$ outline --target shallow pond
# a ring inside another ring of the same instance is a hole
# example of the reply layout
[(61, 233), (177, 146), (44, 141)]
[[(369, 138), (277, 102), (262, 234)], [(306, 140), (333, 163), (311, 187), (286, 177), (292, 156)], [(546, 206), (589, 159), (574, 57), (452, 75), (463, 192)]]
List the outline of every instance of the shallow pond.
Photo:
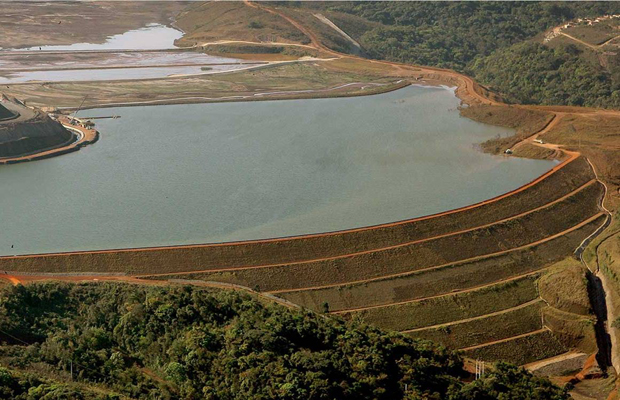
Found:
[(147, 79), (162, 78), (183, 75), (188, 75), (211, 74), (242, 69), (250, 67), (250, 65), (232, 63), (225, 65), (172, 66), (158, 67), (150, 67), (128, 68), (60, 70), (42, 71), (31, 71), (9, 72), (5, 76), (1, 76), (2, 72), (0, 72), (0, 84), (23, 83), (32, 81), (51, 82), (105, 81), (114, 80), (124, 80)]
[(90, 116), (121, 115), (120, 119), (95, 120), (102, 136), (99, 142), (74, 153), (42, 161), (0, 167), (3, 230), (0, 234), (0, 255), (197, 243), (264, 238), (336, 230), (389, 222), (443, 211), (487, 199), (523, 185), (550, 169), (554, 162), (485, 155), (477, 150), (474, 144), (511, 131), (461, 118), (456, 108), (460, 103), (450, 88), (412, 86), (390, 93), (364, 97), (117, 108), (82, 111)]
[(101, 53), (45, 53), (31, 52), (22, 54), (16, 53), (0, 52), (0, 69), (8, 71), (20, 71), (50, 69), (104, 68), (109, 67), (143, 67), (165, 65), (171, 66), (178, 65), (198, 64), (203, 65), (208, 64), (241, 63), (255, 63), (232, 58), (215, 56), (193, 51), (182, 51), (150, 51), (146, 52), (134, 51), (125, 51)]
[(37, 50), (44, 51), (82, 51), (86, 50), (90, 51), (103, 50), (154, 50), (175, 48), (174, 41), (182, 37), (183, 33), (173, 28), (159, 24), (150, 24), (142, 28), (127, 31), (121, 34), (109, 36), (104, 43), (97, 44), (89, 43), (74, 43), (70, 45), (58, 45), (36, 46), (20, 49), (9, 49), (19, 51), (33, 51)]

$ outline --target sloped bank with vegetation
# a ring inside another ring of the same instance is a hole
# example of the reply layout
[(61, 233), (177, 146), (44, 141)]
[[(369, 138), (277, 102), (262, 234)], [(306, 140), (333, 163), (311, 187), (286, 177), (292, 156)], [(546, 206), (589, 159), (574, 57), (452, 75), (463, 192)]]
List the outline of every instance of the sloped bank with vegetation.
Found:
[(516, 367), (500, 364), (481, 379), (470, 383), (463, 382), (466, 376), (460, 356), (428, 342), (410, 339), (398, 334), (385, 332), (360, 322), (347, 322), (313, 313), (260, 302), (251, 296), (230, 291), (214, 291), (188, 286), (151, 287), (122, 284), (70, 284), (48, 283), (3, 288), (0, 292), (0, 376), (0, 394), (3, 398), (20, 399), (44, 398), (99, 399), (131, 398), (140, 399), (318, 399), (322, 398), (355, 399), (569, 399), (564, 391)]

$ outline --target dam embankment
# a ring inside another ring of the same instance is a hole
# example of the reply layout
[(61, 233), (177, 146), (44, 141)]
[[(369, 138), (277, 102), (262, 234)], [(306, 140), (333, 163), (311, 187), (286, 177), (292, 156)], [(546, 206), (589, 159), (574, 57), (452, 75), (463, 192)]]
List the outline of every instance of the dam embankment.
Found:
[(335, 258), (343, 254), (371, 251), (388, 246), (399, 246), (409, 241), (420, 240), (453, 231), (458, 227), (465, 229), (493, 223), (503, 217), (508, 218), (552, 202), (570, 194), (580, 187), (585, 187), (593, 178), (591, 169), (583, 158), (571, 158), (535, 180), (513, 191), (480, 203), (431, 216), (371, 227), (324, 234), (307, 235), (298, 237), (222, 244), (177, 246), (151, 248), (125, 249), (0, 257), (0, 270), (28, 272), (113, 272), (148, 275), (197, 271), (215, 271), (266, 265), (275, 266), (288, 263)]

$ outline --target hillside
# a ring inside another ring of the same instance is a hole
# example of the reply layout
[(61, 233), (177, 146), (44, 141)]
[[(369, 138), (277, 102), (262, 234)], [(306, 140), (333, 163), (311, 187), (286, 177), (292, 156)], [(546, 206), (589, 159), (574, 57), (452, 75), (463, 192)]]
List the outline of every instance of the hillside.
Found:
[[(360, 43), (366, 54), (372, 58), (453, 69), (464, 72), (505, 95), (513, 102), (534, 104), (579, 105), (614, 108), (620, 106), (618, 95), (619, 78), (617, 48), (612, 40), (619, 32), (608, 24), (597, 29), (588, 27), (572, 28), (575, 35), (592, 42), (591, 46), (582, 43), (578, 48), (566, 45), (579, 43), (566, 37), (543, 42), (543, 33), (565, 22), (581, 18), (620, 13), (620, 4), (611, 2), (585, 2), (563, 3), (529, 2), (436, 3), (428, 2), (397, 2), (386, 5), (379, 2), (363, 3), (330, 3), (322, 6), (322, 12)], [(593, 52), (602, 54), (605, 60), (600, 60)], [(564, 42), (566, 46), (557, 47), (556, 42)]]
[(189, 46), (224, 40), (230, 41), (273, 42), (296, 43), (305, 44), (309, 43), (309, 39), (288, 22), (276, 16), (249, 6), (242, 2), (206, 2), (192, 5), (176, 17), (175, 25), (185, 32), (183, 38), (176, 43), (181, 46)]
[(3, 122), (0, 117), (0, 158), (17, 157), (23, 156), (65, 145), (76, 139), (75, 135), (66, 129), (59, 123), (53, 120), (45, 113), (37, 109), (31, 109), (23, 106), (17, 103), (10, 103), (6, 102), (8, 109), (1, 105), (0, 114), (9, 112), (11, 116), (18, 115), (18, 117), (7, 118)]
[(15, 116), (15, 114), (6, 108), (4, 106), (0, 105), (0, 121), (14, 118)]
[[(265, 3), (314, 32), (311, 38), (284, 19), (261, 9), (240, 3), (212, 3), (191, 7), (179, 17), (178, 23), (187, 33), (180, 43), (190, 45), (221, 40), (246, 41), (258, 43), (281, 42), (309, 44), (312, 39), (328, 48), (344, 53), (361, 54), (370, 58), (452, 69), (466, 73), (503, 95), (508, 102), (523, 104), (562, 105), (614, 108), (620, 107), (620, 56), (618, 50), (618, 19), (590, 25), (583, 22), (557, 33), (557, 29), (568, 21), (620, 14), (620, 4), (609, 2), (546, 3), (542, 2), (497, 2), (471, 3), (396, 2), (387, 4), (380, 2), (351, 3), (347, 2)], [(337, 29), (341, 30), (362, 48), (353, 46)], [(227, 50), (233, 53), (242, 53), (237, 50)]]
[(189, 286), (157, 287), (116, 284), (68, 284), (48, 283), (0, 289), (0, 337), (5, 344), (0, 349), (0, 395), (13, 399), (50, 398), (108, 399), (126, 397), (137, 399), (157, 398), (212, 399), (311, 399), (327, 398), (350, 399), (460, 399), (521, 398), (527, 392), (529, 399), (568, 399), (567, 394), (546, 381), (509, 365), (501, 364), (477, 381), (464, 384), (463, 362), (459, 356), (427, 342), (416, 341), (397, 334), (390, 334), (359, 322), (345, 322), (304, 311), (263, 303), (250, 296), (226, 291), (210, 291)]

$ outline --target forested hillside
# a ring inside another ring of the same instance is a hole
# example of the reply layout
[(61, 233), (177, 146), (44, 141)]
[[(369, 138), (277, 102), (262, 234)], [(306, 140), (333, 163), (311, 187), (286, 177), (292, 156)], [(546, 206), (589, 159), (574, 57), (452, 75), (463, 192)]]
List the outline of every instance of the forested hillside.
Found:
[(468, 69), (481, 81), (502, 93), (508, 101), (524, 104), (555, 104), (580, 106), (620, 108), (620, 65), (614, 65), (613, 73), (606, 72), (598, 63), (584, 56), (584, 51), (571, 44), (552, 48), (537, 43), (525, 42), (495, 52), (488, 57), (478, 59)]
[[(489, 85), (507, 96), (508, 100), (529, 103), (619, 107), (618, 92), (620, 85), (620, 66), (612, 61), (606, 67), (598, 63), (595, 56), (570, 46), (557, 49), (524, 41), (539, 37), (546, 30), (576, 18), (620, 13), (620, 3), (613, 2), (366, 2), (326, 4), (330, 17), (346, 31), (351, 33), (361, 44), (369, 57), (453, 69), (470, 74), (482, 83)], [(347, 15), (363, 18), (372, 23), (360, 30), (360, 24)]]
[(151, 399), (340, 399), (568, 399), (563, 391), (521, 369), (503, 364), (480, 380), (467, 384), (462, 382), (462, 361), (459, 356), (429, 343), (416, 341), (397, 334), (386, 333), (358, 322), (345, 322), (318, 314), (263, 303), (248, 295), (225, 291), (213, 291), (192, 287), (158, 287), (115, 284), (68, 284), (50, 283), (2, 288), (0, 292), (0, 338), (3, 343), (0, 354), (0, 397), (15, 399), (106, 399), (120, 398)]

